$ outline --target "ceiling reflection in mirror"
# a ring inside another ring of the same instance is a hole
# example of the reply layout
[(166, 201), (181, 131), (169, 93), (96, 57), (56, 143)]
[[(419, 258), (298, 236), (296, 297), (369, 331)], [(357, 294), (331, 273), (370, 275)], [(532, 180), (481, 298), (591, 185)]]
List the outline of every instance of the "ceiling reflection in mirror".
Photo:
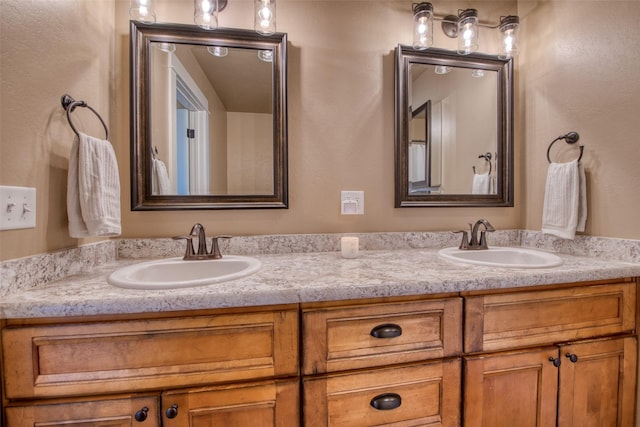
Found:
[(208, 32), (192, 26), (173, 24), (148, 25), (132, 22), (132, 108), (133, 152), (132, 209), (202, 209), (260, 207), (286, 207), (286, 36), (281, 34), (265, 37), (246, 30), (220, 29)]
[(396, 52), (397, 63), (396, 76), (396, 207), (425, 206), (511, 206), (512, 202), (511, 63), (488, 55), (471, 55), (462, 57), (453, 52), (436, 49), (421, 52), (401, 45)]

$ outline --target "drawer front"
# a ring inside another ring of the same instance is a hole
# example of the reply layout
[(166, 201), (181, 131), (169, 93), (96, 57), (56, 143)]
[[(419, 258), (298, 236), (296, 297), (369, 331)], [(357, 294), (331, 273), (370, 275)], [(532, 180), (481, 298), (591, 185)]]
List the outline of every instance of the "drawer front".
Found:
[(465, 303), (465, 352), (480, 352), (548, 344), (634, 331), (636, 326), (636, 287), (634, 283), (614, 283), (606, 285), (576, 287), (561, 289), (467, 297)]
[(11, 398), (49, 397), (112, 392), (148, 390), (163, 388), (209, 384), (221, 382), (297, 374), (298, 354), (298, 315), (295, 309), (283, 311), (158, 319), (142, 321), (131, 321), (8, 328), (3, 330), (2, 343), (5, 371), (6, 397)]
[(304, 380), (304, 425), (308, 427), (345, 426), (351, 427), (393, 425), (402, 426), (459, 426), (460, 416), (460, 359), (448, 360), (406, 366), (399, 368), (373, 370), (350, 374), (336, 374)]
[(312, 374), (396, 364), (457, 355), (461, 352), (462, 301), (459, 297), (426, 301), (382, 304), (313, 310), (303, 312), (303, 374)]

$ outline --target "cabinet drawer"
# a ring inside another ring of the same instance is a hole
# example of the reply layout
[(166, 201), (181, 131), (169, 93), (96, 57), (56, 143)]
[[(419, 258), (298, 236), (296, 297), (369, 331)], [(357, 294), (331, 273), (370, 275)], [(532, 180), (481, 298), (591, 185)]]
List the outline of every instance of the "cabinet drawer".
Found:
[(354, 306), (303, 311), (303, 374), (313, 374), (410, 362), (456, 355), (460, 353), (462, 345), (461, 332), (462, 301), (459, 297), (434, 300)]
[(7, 328), (2, 331), (2, 344), (5, 372), (6, 398), (48, 397), (147, 390), (209, 384), (231, 381), (290, 375), (297, 375), (298, 353), (298, 313), (296, 306), (290, 310), (154, 319), (139, 321), (123, 321)]
[[(460, 414), (460, 359), (450, 359), (443, 361), (432, 362), (395, 368), (380, 369), (349, 374), (332, 374), (322, 377), (304, 380), (304, 423), (306, 427), (346, 426), (351, 427), (392, 425), (405, 426), (459, 426)], [(387, 403), (386, 410), (383, 401)]]
[(576, 287), (561, 289), (511, 293), (466, 297), (465, 334), (465, 352), (480, 352), (547, 344), (634, 331), (636, 319), (636, 288), (634, 283), (613, 283), (604, 285)]

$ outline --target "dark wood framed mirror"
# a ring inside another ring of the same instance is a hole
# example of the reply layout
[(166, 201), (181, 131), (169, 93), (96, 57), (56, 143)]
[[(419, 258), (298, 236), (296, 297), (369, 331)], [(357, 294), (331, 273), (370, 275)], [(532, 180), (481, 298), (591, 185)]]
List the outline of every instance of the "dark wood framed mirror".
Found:
[(513, 206), (513, 61), (484, 54), (459, 55), (454, 51), (431, 48), (424, 51), (401, 45), (396, 48), (395, 91), (395, 207), (467, 206), (508, 207)]
[(287, 147), (287, 35), (282, 33), (264, 36), (249, 30), (220, 28), (207, 31), (196, 26), (177, 24), (148, 24), (130, 21), (131, 109), (131, 192), (132, 210), (156, 210), (288, 208)]

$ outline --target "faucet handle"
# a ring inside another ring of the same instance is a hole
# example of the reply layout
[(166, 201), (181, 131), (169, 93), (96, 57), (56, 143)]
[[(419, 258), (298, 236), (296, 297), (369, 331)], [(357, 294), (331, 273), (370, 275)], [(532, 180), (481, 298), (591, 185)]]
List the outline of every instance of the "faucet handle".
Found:
[(456, 230), (458, 231), (454, 231), (454, 233), (462, 233), (462, 238), (460, 246), (459, 244), (459, 249), (464, 250), (468, 249), (469, 245), (468, 236), (468, 232), (464, 230)]
[(183, 258), (185, 260), (191, 259), (195, 254), (193, 246), (192, 236), (175, 236), (174, 235), (173, 240), (182, 240), (182, 239), (186, 240), (186, 247), (185, 254)]
[(222, 255), (219, 248), (218, 239), (229, 239), (233, 237), (230, 235), (220, 235), (212, 237), (212, 247), (211, 252), (210, 254), (212, 259), (218, 259), (222, 258)]

